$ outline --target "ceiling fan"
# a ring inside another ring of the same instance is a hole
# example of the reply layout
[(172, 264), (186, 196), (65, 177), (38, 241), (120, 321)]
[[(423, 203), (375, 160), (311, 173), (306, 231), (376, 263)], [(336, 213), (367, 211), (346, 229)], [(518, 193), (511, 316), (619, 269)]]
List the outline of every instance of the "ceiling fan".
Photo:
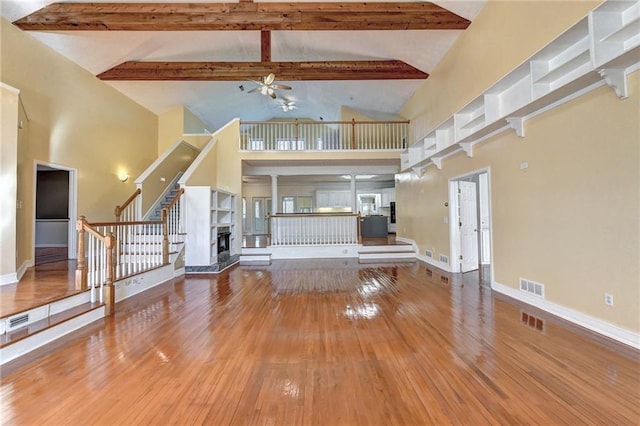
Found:
[(285, 112), (288, 112), (298, 108), (295, 106), (296, 102), (290, 99), (285, 98), (280, 101), (279, 105), (281, 109)]
[(274, 99), (276, 99), (276, 95), (275, 90), (289, 90), (293, 89), (289, 86), (279, 84), (275, 84), (275, 75), (271, 72), (268, 76), (262, 77), (261, 81), (257, 81), (249, 79), (248, 80), (253, 82), (257, 84), (257, 87), (247, 92), (248, 93), (258, 92), (261, 94), (269, 96)]

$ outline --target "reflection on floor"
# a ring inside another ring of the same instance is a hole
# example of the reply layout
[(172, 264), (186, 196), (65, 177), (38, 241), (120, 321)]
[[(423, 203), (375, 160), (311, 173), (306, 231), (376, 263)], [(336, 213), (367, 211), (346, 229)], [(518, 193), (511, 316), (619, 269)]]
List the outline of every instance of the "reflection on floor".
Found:
[(35, 265), (54, 262), (63, 261), (67, 260), (68, 256), (68, 246), (62, 247), (35, 247)]
[(473, 273), (452, 275), (420, 263), (407, 264), (361, 265), (355, 260), (285, 260), (260, 268), (234, 267), (219, 275), (178, 278), (117, 304), (115, 315), (71, 335), (58, 349), (41, 352), (39, 359), (5, 373), (0, 389), (5, 424), (78, 424), (90, 421), (105, 424), (335, 424), (469, 424), (636, 424), (640, 414), (640, 383), (637, 351), (630, 357), (622, 353), (620, 344), (601, 345), (555, 317), (495, 295), (490, 289), (479, 285)]

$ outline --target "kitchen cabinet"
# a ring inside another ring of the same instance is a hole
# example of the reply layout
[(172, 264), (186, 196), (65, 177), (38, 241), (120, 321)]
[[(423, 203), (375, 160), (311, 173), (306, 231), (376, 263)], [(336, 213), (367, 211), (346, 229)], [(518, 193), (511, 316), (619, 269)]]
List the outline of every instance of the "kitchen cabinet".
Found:
[(395, 188), (386, 188), (381, 190), (381, 201), (382, 207), (389, 207), (391, 202), (395, 202)]
[(320, 190), (316, 190), (316, 208), (351, 207), (351, 191), (340, 191)]

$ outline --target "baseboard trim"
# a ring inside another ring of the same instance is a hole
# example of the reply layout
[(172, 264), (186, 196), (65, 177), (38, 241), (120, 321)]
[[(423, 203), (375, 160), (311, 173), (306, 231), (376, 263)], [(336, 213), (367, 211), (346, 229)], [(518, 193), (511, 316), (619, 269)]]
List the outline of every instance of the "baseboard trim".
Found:
[(28, 268), (33, 266), (34, 264), (33, 260), (25, 260), (15, 273), (12, 273), (0, 275), (0, 286), (14, 284), (18, 283)]
[(419, 254), (419, 249), (415, 241), (411, 239), (407, 238), (401, 237), (396, 236), (396, 241), (405, 242), (403, 243), (411, 244), (413, 248), (416, 253), (416, 258), (420, 261), (427, 264), (438, 268), (450, 273), (454, 273), (453, 272), (450, 265), (432, 258), (429, 258), (424, 255)]
[(453, 273), (451, 269), (450, 265), (445, 263), (423, 255), (416, 255), (417, 259), (424, 263), (429, 264), (427, 265), (433, 266), (450, 273)]
[(23, 277), (27, 270), (29, 268), (34, 266), (34, 260), (30, 259), (24, 261), (18, 269), (16, 273), (18, 282), (22, 277)]
[(17, 273), (8, 273), (10, 274), (6, 274), (0, 275), (0, 286), (9, 285), (17, 283), (19, 281), (17, 277)]
[(607, 337), (634, 348), (640, 350), (640, 333), (635, 332), (618, 326), (589, 315), (579, 312), (558, 304), (538, 297), (527, 294), (519, 290), (494, 281), (492, 281), (491, 288), (495, 291), (517, 300), (533, 306), (589, 330)]

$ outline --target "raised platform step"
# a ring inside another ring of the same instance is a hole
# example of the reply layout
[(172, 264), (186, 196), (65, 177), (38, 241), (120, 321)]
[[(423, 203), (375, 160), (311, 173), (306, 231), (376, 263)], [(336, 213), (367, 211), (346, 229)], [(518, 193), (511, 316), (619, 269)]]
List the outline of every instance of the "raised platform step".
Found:
[(105, 316), (104, 304), (85, 302), (28, 324), (27, 326), (19, 327), (0, 336), (0, 366), (56, 340)]
[(260, 266), (267, 266), (271, 264), (271, 250), (267, 248), (242, 248), (241, 254), (239, 258), (240, 265), (244, 265), (247, 266), (251, 265)]
[(248, 265), (267, 266), (271, 264), (271, 254), (242, 254), (239, 259), (240, 265)]
[(381, 263), (416, 262), (417, 258), (415, 250), (409, 245), (389, 245), (385, 246), (366, 246), (358, 250), (358, 259), (359, 263)]

